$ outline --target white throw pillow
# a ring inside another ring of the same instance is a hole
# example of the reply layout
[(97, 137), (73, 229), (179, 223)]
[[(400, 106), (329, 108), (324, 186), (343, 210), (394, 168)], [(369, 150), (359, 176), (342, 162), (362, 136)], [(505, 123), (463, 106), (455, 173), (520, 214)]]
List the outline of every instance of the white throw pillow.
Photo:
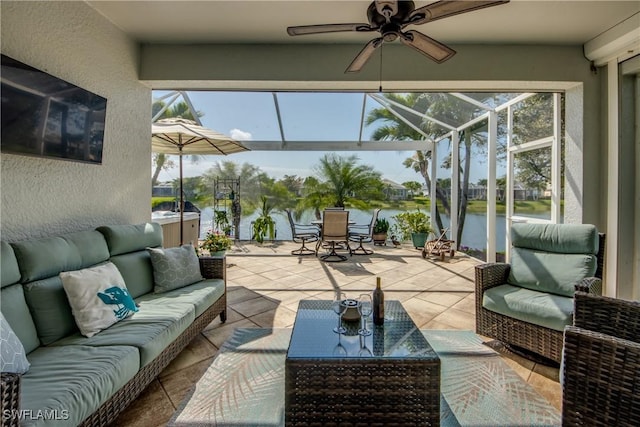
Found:
[(123, 278), (117, 267), (110, 262), (81, 270), (59, 273), (77, 325), (82, 335), (90, 337), (138, 311), (136, 304), (127, 289)]
[(19, 374), (23, 374), (27, 372), (30, 366), (25, 353), (24, 347), (1, 312), (0, 313), (0, 352), (1, 356), (0, 371)]

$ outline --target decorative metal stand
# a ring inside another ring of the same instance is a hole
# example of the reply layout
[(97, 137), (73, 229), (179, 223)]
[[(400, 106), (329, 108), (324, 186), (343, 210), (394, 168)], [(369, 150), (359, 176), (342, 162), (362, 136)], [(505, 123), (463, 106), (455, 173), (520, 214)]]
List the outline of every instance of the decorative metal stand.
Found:
[[(240, 193), (240, 178), (236, 179), (216, 179), (214, 186), (214, 225), (222, 228), (221, 231), (237, 240), (240, 238), (240, 220), (241, 216)], [(217, 212), (225, 212), (226, 224), (215, 224)], [(229, 215), (231, 215), (231, 220), (229, 223)]]

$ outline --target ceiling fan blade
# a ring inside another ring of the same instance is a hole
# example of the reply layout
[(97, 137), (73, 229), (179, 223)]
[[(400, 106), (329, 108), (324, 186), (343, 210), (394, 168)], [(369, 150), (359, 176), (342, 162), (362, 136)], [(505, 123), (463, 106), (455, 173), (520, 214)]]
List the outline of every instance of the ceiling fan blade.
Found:
[(360, 23), (348, 23), (344, 24), (324, 24), (316, 25), (296, 26), (288, 27), (287, 32), (290, 36), (294, 36), (312, 34), (353, 31), (366, 32), (376, 30), (368, 24)]
[(457, 53), (456, 51), (441, 43), (417, 31), (411, 30), (400, 34), (400, 41), (404, 44), (414, 49), (438, 63), (441, 63), (447, 60)]
[(383, 42), (382, 37), (371, 40), (359, 53), (347, 68), (344, 73), (354, 73), (359, 72), (366, 63), (370, 58), (373, 53)]
[(490, 0), (486, 1), (464, 0), (442, 0), (419, 8), (414, 10), (408, 21), (412, 24), (421, 24), (456, 15), (488, 7), (495, 6), (509, 2), (509, 0)]

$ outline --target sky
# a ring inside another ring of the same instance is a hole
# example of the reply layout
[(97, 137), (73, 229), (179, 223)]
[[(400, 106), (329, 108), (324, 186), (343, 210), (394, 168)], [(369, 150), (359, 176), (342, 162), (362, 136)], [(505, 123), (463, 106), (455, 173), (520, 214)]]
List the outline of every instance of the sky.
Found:
[[(277, 103), (283, 126), (282, 130), (287, 141), (356, 141), (360, 139), (361, 120), (363, 108), (366, 117), (367, 113), (381, 105), (360, 93), (317, 93), (278, 93)], [(271, 92), (224, 92), (190, 91), (186, 94), (196, 110), (204, 114), (199, 118), (204, 126), (242, 141), (282, 141), (277, 118), (278, 111)], [(239, 164), (249, 163), (257, 166), (271, 177), (278, 179), (286, 175), (296, 175), (302, 177), (314, 175), (313, 169), (325, 153), (320, 151), (252, 151), (223, 156), (207, 156), (195, 163), (186, 157), (183, 163), (184, 177), (200, 176), (219, 161), (232, 161)], [(410, 181), (424, 182), (422, 177), (412, 169), (404, 167), (403, 161), (413, 155), (415, 151), (336, 151), (340, 156), (357, 155), (361, 163), (371, 166), (382, 174), (383, 178), (399, 183)], [(179, 178), (178, 157), (174, 156), (175, 168), (161, 173), (158, 179), (162, 182)], [(377, 125), (362, 126), (362, 141), (371, 141), (371, 134)], [(155, 100), (169, 92), (163, 91), (154, 91)], [(448, 178), (450, 171), (441, 170), (442, 175)], [(176, 102), (184, 100), (180, 96)]]

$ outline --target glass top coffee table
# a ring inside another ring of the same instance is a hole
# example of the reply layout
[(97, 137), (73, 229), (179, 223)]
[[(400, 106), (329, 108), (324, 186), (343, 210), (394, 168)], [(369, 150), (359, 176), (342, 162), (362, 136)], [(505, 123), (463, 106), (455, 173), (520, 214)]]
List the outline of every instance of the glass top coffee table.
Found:
[(438, 426), (440, 414), (440, 360), (423, 335), (398, 301), (385, 301), (385, 326), (374, 326), (369, 318), (368, 327), (374, 332), (366, 338), (358, 335), (359, 322), (343, 322), (348, 331), (343, 336), (332, 331), (338, 321), (338, 315), (331, 310), (331, 301), (301, 300), (299, 306), (285, 363), (285, 420), (287, 426), (306, 425), (386, 425), (409, 426)]

